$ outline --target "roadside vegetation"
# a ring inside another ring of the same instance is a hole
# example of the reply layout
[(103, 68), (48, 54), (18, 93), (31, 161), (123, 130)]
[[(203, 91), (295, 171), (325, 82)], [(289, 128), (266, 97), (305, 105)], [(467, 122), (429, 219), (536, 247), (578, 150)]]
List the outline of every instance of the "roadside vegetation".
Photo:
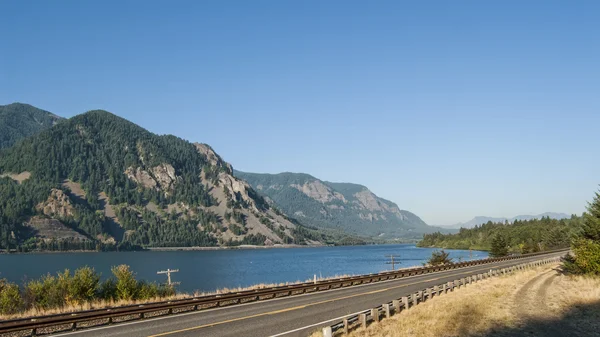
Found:
[(0, 319), (82, 310), (157, 300), (175, 296), (175, 292), (172, 287), (136, 280), (134, 272), (126, 265), (120, 265), (112, 268), (112, 277), (100, 282), (101, 275), (92, 268), (88, 267), (82, 267), (71, 273), (68, 269), (58, 273), (56, 276), (48, 274), (39, 279), (27, 280), (22, 286), (0, 279)]

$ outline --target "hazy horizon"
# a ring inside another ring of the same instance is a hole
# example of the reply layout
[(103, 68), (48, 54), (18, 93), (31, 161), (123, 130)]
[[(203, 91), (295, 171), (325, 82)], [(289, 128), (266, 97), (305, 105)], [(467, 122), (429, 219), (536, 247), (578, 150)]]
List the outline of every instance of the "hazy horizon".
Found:
[(450, 225), (472, 219), (476, 215), (507, 217), (548, 212), (581, 214), (598, 189), (600, 158), (594, 154), (599, 139), (600, 46), (595, 35), (600, 29), (598, 1), (500, 2), (429, 2), (423, 3), (335, 1), (275, 2), (181, 2), (177, 7), (149, 0), (142, 5), (112, 1), (97, 3), (65, 1), (61, 2), (1, 2), (0, 12), (7, 13), (0, 22), (5, 52), (0, 55), (0, 104), (27, 103), (67, 118), (92, 109), (105, 109), (159, 134), (170, 133), (190, 141), (207, 143), (239, 171), (277, 173), (288, 171), (307, 173), (323, 180), (361, 184), (432, 225)]

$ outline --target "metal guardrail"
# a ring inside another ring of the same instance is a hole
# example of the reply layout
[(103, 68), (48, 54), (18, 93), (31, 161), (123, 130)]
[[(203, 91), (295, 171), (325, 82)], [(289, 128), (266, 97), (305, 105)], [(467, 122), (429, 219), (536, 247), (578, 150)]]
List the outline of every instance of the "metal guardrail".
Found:
[(440, 266), (408, 268), (408, 269), (319, 281), (315, 283), (309, 282), (292, 285), (222, 294), (212, 295), (175, 300), (90, 310), (71, 313), (50, 315), (0, 321), (0, 336), (8, 333), (21, 332), (26, 333), (29, 329), (29, 335), (45, 334), (68, 330), (75, 330), (134, 320), (207, 309), (276, 298), (328, 290), (406, 277), (491, 263), (519, 259), (565, 251), (566, 249), (513, 256), (476, 260)]
[(431, 287), (425, 289), (370, 309), (362, 311), (358, 313), (347, 316), (340, 321), (333, 324), (322, 329), (323, 337), (331, 337), (335, 334), (346, 334), (351, 330), (360, 326), (366, 328), (369, 322), (379, 322), (382, 317), (389, 318), (393, 314), (399, 313), (416, 305), (434, 297), (454, 290), (490, 277), (503, 275), (531, 267), (539, 266), (554, 262), (560, 261), (561, 257), (553, 257), (555, 258), (544, 259), (509, 267), (488, 271), (490, 272), (476, 274)]

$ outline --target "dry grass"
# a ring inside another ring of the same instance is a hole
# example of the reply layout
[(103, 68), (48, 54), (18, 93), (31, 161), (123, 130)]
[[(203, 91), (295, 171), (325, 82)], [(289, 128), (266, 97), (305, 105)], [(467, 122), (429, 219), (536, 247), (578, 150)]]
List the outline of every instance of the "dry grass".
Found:
[(23, 312), (11, 315), (0, 315), (0, 320), (23, 318), (47, 315), (66, 313), (70, 313), (87, 310), (108, 308), (120, 306), (141, 304), (160, 301), (189, 298), (189, 294), (178, 294), (168, 298), (153, 298), (145, 300), (122, 300), (114, 301), (100, 300), (92, 302), (84, 303), (80, 305), (74, 304), (67, 305), (61, 308), (48, 309), (44, 310), (40, 310), (33, 308)]
[[(575, 335), (594, 335), (600, 328), (600, 279), (596, 278), (564, 276), (553, 270), (558, 265), (549, 265), (511, 275), (485, 280), (474, 285), (435, 298), (378, 323), (373, 323), (365, 329), (360, 328), (350, 333), (350, 337), (399, 336), (510, 336), (526, 334), (536, 336), (551, 336), (557, 333), (553, 329), (569, 328), (573, 332), (573, 326), (577, 324)], [(581, 308), (587, 304), (595, 304), (595, 309), (585, 309), (573, 315), (573, 308)], [(322, 336), (321, 332), (315, 332), (312, 337)], [(579, 317), (579, 321), (573, 321), (573, 316)], [(565, 320), (565, 315), (569, 315), (569, 319)], [(587, 326), (581, 327), (584, 321)], [(554, 322), (551, 327), (548, 322)]]

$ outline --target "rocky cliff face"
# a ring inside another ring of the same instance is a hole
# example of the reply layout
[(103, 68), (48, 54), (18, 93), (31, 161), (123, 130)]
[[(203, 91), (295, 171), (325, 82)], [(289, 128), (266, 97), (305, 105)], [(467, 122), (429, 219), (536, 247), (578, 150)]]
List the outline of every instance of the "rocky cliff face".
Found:
[(418, 238), (424, 233), (435, 231), (436, 229), (427, 225), (417, 216), (407, 211), (402, 210), (394, 203), (379, 197), (362, 185), (346, 183), (333, 183), (320, 180), (310, 175), (294, 173), (268, 174), (259, 174), (240, 172), (235, 171), (236, 175), (244, 179), (275, 204), (280, 206), (286, 214), (291, 214), (308, 225), (331, 229), (338, 229), (360, 235), (366, 236), (390, 238)]

